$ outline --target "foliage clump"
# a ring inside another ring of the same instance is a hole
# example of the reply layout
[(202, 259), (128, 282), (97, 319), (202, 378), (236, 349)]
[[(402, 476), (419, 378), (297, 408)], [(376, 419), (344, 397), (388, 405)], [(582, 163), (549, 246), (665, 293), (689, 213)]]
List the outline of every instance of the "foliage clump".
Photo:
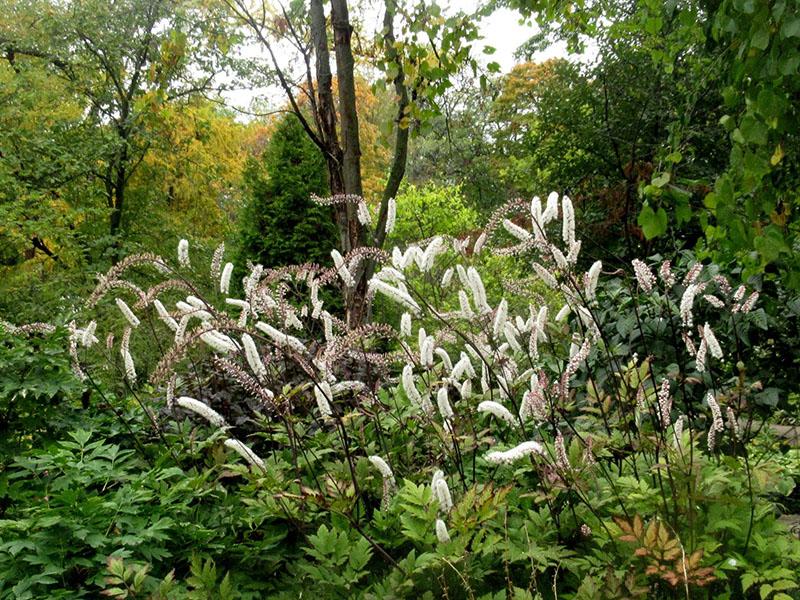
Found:
[[(196, 585), (224, 596), (289, 598), (308, 590), (323, 597), (541, 597), (608, 598), (749, 597), (753, 594), (784, 600), (797, 590), (800, 545), (776, 519), (777, 501), (792, 494), (798, 455), (776, 451), (759, 427), (764, 381), (748, 369), (760, 320), (759, 294), (694, 259), (583, 267), (572, 201), (552, 193), (545, 201), (511, 202), (495, 212), (477, 237), (444, 237), (369, 255), (378, 265), (369, 283), (370, 299), (379, 294), (402, 309), (398, 322), (351, 326), (330, 314), (325, 293), (344, 293), (365, 253), (334, 254), (334, 267), (251, 268), (239, 297), (219, 281), (222, 247), (207, 278), (182, 240), (177, 264), (152, 255), (131, 256), (102, 278), (92, 300), (125, 292), (139, 297), (135, 303), (117, 302), (125, 323), (103, 350), (94, 325), (69, 327), (73, 367), (82, 374), (98, 361), (119, 373), (120, 388), (136, 400), (149, 432), (135, 432), (129, 449), (79, 432), (44, 455), (33, 452), (17, 461), (0, 551), (0, 567), (34, 594), (80, 586), (124, 598), (132, 589), (194, 594)], [(74, 504), (28, 507), (23, 473), (45, 470), (52, 499), (80, 494), (100, 511), (112, 489), (124, 511), (102, 534), (98, 522), (67, 547), (49, 547), (50, 526), (76, 519)], [(482, 274), (497, 264), (490, 256), (513, 256), (529, 265), (529, 275), (487, 287)], [(138, 359), (145, 339), (154, 339), (164, 353), (152, 370)], [(52, 578), (19, 567), (46, 555)], [(126, 277), (150, 266), (155, 280), (140, 288)], [(156, 499), (171, 512), (156, 518)], [(196, 556), (181, 551), (181, 541), (192, 543)], [(131, 462), (137, 454), (154, 466)]]
[(320, 151), (307, 136), (299, 120), (293, 115), (287, 115), (278, 122), (260, 160), (251, 159), (246, 172), (246, 180), (249, 196), (239, 217), (240, 226), (238, 238), (242, 265), (247, 260), (269, 267), (306, 263), (326, 264), (330, 262), (330, 251), (339, 243), (330, 208), (315, 204), (310, 200), (313, 195), (325, 196), (328, 188), (325, 163)]

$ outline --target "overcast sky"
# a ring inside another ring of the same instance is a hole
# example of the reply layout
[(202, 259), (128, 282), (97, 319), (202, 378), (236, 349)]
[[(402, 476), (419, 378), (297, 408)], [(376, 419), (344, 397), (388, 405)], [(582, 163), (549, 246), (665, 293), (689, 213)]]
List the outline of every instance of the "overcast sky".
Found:
[[(488, 45), (497, 49), (494, 54), (483, 59), (486, 63), (494, 61), (500, 64), (502, 72), (507, 72), (515, 65), (514, 52), (537, 31), (534, 25), (520, 23), (519, 14), (503, 7), (481, 21), (480, 28), (483, 39), (477, 42), (477, 47), (481, 49)], [(282, 104), (284, 100), (281, 89), (267, 90), (242, 89), (228, 92), (224, 94), (227, 102), (237, 108), (246, 110), (251, 107), (251, 103), (254, 98), (267, 96), (272, 104)], [(544, 51), (536, 54), (534, 59), (538, 61), (554, 57), (567, 55), (565, 43), (553, 44)], [(459, 9), (470, 12), (476, 9), (479, 0), (453, 0), (442, 3), (453, 11)], [(381, 25), (382, 15), (376, 11), (374, 15), (370, 14), (365, 17), (365, 23), (368, 28), (373, 21), (376, 28)], [(254, 48), (247, 54), (260, 53), (261, 48)], [(484, 56), (479, 50), (477, 56)]]

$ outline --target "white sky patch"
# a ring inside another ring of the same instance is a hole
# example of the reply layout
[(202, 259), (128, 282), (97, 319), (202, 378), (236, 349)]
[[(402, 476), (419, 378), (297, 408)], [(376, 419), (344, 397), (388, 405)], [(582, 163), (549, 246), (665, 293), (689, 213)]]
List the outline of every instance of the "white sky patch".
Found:
[[(482, 39), (475, 42), (476, 49), (475, 55), (481, 64), (486, 65), (490, 62), (498, 62), (502, 73), (508, 73), (517, 62), (514, 55), (518, 48), (538, 31), (538, 27), (530, 22), (522, 22), (518, 12), (502, 7), (480, 21), (479, 28)], [(222, 94), (226, 103), (238, 110), (262, 112), (279, 109), (287, 104), (286, 98), (281, 88), (276, 86), (230, 90)], [(365, 14), (350, 16), (360, 19), (368, 30), (373, 31), (382, 26), (382, 3), (369, 5)], [(550, 45), (544, 51), (536, 53), (532, 59), (537, 62), (557, 57), (569, 57), (565, 42), (557, 42)], [(460, 10), (470, 13), (475, 11), (482, 0), (454, 0), (441, 3), (445, 14)], [(285, 70), (297, 59), (288, 45), (276, 44), (274, 48), (279, 62)], [(242, 49), (241, 56), (249, 58), (261, 58), (265, 65), (271, 66), (267, 52), (259, 45), (248, 45)], [(590, 40), (585, 53), (579, 56), (571, 56), (574, 61), (590, 62), (596, 56), (597, 50)], [(483, 48), (487, 46), (495, 47), (495, 51), (492, 55), (483, 54)], [(332, 60), (332, 68), (335, 74), (335, 65)], [(247, 119), (247, 115), (243, 113), (242, 118)]]

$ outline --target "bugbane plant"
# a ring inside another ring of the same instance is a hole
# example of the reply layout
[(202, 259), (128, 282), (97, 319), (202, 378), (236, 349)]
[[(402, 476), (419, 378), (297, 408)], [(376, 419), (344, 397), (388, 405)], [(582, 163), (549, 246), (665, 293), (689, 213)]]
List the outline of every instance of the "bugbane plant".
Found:
[[(273, 498), (280, 498), (289, 518), (312, 507), (342, 516), (392, 569), (400, 569), (402, 544), (384, 543), (394, 517), (407, 541), (467, 562), (473, 544), (492, 557), (489, 540), (515, 539), (520, 545), (531, 514), (542, 514), (560, 545), (576, 538), (603, 565), (602, 544), (616, 544), (637, 518), (665, 524), (665, 535), (694, 559), (676, 568), (659, 559), (636, 575), (644, 585), (701, 586), (711, 584), (705, 554), (723, 552), (700, 544), (698, 534), (710, 488), (698, 473), (717, 460), (746, 481), (752, 503), (757, 492), (748, 455), (753, 420), (745, 417), (757, 386), (747, 381), (741, 334), (756, 307), (758, 293), (736, 288), (712, 267), (696, 263), (688, 268), (638, 259), (628, 264), (585, 259), (576, 211), (569, 197), (550, 194), (546, 200), (514, 201), (496, 210), (476, 239), (439, 236), (387, 252), (365, 247), (344, 255), (334, 250), (331, 269), (309, 264), (271, 269), (252, 264), (242, 283), (243, 297), (231, 297), (231, 267), (221, 246), (213, 256), (208, 282), (185, 279), (188, 255), (180, 254), (178, 266), (156, 257), (131, 257), (102, 278), (90, 304), (94, 306), (112, 291), (128, 325), (120, 336), (120, 370), (133, 390), (145, 381), (131, 342), (153, 332), (165, 351), (146, 376), (147, 384), (169, 392), (169, 411), (217, 431), (232, 459), (244, 462)], [(327, 299), (338, 292), (346, 298), (361, 268), (373, 273), (367, 288), (375, 313), (387, 319), (351, 329)], [(216, 401), (200, 382), (208, 371), (237, 388), (238, 411)], [(723, 551), (746, 553), (755, 516), (749, 517)], [(153, 265), (154, 280), (144, 284), (124, 278), (131, 266)], [(490, 270), (500, 260), (512, 262), (524, 275), (511, 280)], [(365, 222), (369, 211), (361, 199), (339, 197), (321, 202), (351, 202)], [(269, 472), (272, 464), (283, 464), (290, 474), (281, 478)]]

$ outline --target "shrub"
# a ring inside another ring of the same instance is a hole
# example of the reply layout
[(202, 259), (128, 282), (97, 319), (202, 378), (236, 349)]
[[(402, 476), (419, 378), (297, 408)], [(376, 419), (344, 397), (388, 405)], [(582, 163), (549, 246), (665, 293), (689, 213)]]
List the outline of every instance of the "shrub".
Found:
[(324, 195), (328, 189), (324, 159), (319, 150), (308, 137), (298, 119), (292, 114), (279, 120), (259, 164), (255, 159), (251, 159), (246, 174), (249, 198), (239, 219), (240, 261), (242, 269), (246, 259), (270, 267), (308, 262), (326, 264), (330, 263), (330, 250), (337, 246), (338, 234), (329, 208), (314, 204), (309, 198), (313, 195)]
[(71, 423), (69, 417), (79, 405), (84, 388), (71, 372), (68, 345), (69, 335), (65, 327), (56, 328), (46, 324), (36, 324), (19, 327), (0, 321), (0, 453), (5, 460), (35, 444), (41, 444), (54, 439)]
[[(786, 459), (752, 452), (761, 442), (753, 421), (762, 384), (749, 373), (750, 327), (757, 319), (758, 293), (736, 285), (708, 265), (635, 262), (610, 268), (597, 261), (583, 272), (571, 201), (551, 195), (545, 204), (515, 201), (495, 212), (478, 240), (438, 237), (387, 255), (372, 251), (381, 264), (370, 283), (370, 293), (384, 296), (405, 310), (398, 328), (380, 322), (352, 329), (327, 311), (319, 290), (345, 286), (368, 252), (356, 251), (333, 268), (254, 269), (245, 280), (243, 297), (213, 303), (202, 281), (192, 282), (192, 293), (171, 311), (154, 303), (163, 286), (150, 286), (116, 346), (126, 379), (134, 390), (144, 382), (129, 342), (153, 332), (170, 346), (147, 380), (166, 397), (165, 408), (185, 426), (187, 419), (215, 432), (199, 455), (239, 464), (228, 469), (247, 478), (244, 483), (219, 482), (247, 506), (253, 529), (269, 537), (276, 519), (292, 527), (263, 591), (271, 598), (296, 597), (299, 590), (325, 597), (517, 597), (630, 598), (695, 596), (786, 598), (797, 589), (800, 544), (777, 522), (775, 499), (785, 497), (794, 486)], [(490, 250), (495, 256), (513, 256), (531, 265), (530, 276), (487, 290), (480, 271)], [(196, 376), (198, 364), (236, 383), (251, 401), (235, 407), (216, 399)], [(182, 272), (168, 262), (133, 256), (104, 278), (96, 296), (124, 287), (126, 269), (156, 261), (159, 270)], [(286, 296), (296, 282), (311, 290), (301, 307)], [(437, 294), (422, 293), (415, 283), (426, 276), (439, 283)], [(197, 435), (185, 433), (185, 444), (196, 445)]]
[(423, 186), (405, 185), (396, 199), (397, 205), (397, 218), (394, 230), (388, 240), (393, 244), (406, 244), (438, 235), (461, 236), (478, 228), (478, 216), (474, 209), (468, 207), (463, 197), (461, 186), (442, 186), (434, 184), (427, 184)]

